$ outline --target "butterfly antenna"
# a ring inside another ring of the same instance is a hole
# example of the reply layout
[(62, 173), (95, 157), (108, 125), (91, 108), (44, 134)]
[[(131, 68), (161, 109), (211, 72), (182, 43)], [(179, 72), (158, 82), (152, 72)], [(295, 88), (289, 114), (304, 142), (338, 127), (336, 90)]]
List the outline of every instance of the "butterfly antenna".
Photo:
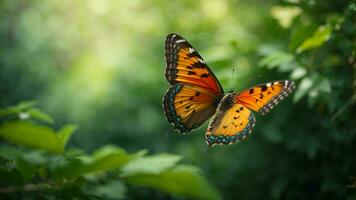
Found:
[(230, 89), (232, 91), (235, 85), (234, 83), (235, 71), (235, 66), (232, 70), (232, 76), (231, 80)]

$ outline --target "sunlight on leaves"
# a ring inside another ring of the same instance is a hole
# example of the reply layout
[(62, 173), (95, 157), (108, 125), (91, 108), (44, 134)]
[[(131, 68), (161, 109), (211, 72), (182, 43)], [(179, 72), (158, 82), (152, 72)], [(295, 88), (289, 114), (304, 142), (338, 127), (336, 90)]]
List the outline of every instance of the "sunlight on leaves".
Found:
[(298, 7), (288, 6), (274, 6), (271, 10), (271, 14), (278, 22), (283, 28), (289, 28), (291, 25), (294, 18), (301, 14), (302, 10)]

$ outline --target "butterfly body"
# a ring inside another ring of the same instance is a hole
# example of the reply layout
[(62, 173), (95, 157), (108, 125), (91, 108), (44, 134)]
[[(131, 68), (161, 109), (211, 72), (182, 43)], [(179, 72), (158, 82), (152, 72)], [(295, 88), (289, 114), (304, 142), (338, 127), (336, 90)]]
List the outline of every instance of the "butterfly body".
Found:
[(245, 138), (251, 133), (256, 121), (252, 111), (260, 112), (263, 115), (270, 111), (275, 105), (293, 91), (295, 87), (294, 82), (287, 80), (274, 81), (256, 86), (238, 93), (231, 91), (225, 93), (219, 81), (203, 59), (193, 47), (183, 38), (176, 34), (169, 34), (166, 39), (165, 47), (167, 64), (165, 76), (167, 80), (171, 85), (163, 99), (163, 108), (168, 121), (172, 124), (173, 128), (179, 130), (182, 134), (187, 133), (200, 126), (212, 116), (206, 134), (206, 141), (209, 147), (215, 144), (230, 144)]

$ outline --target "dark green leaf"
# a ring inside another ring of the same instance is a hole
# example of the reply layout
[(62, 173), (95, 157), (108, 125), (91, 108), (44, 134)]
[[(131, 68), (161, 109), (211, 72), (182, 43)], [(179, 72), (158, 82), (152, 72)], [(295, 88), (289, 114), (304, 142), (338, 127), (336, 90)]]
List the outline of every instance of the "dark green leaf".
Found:
[(27, 162), (21, 159), (16, 161), (16, 166), (18, 170), (19, 170), (23, 177), (25, 182), (28, 182), (32, 177), (35, 171), (35, 166), (34, 166)]

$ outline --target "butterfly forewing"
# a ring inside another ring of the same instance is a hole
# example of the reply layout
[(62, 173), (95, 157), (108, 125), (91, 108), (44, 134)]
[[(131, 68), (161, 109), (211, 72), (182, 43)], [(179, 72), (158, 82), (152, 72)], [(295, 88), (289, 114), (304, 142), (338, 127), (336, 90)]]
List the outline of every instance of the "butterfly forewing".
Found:
[(203, 59), (198, 53), (185, 39), (180, 36), (176, 34), (169, 34), (166, 39), (165, 45), (166, 65), (166, 72), (165, 74), (167, 81), (173, 85), (178, 83), (195, 85), (211, 90), (211, 92), (218, 96), (223, 93), (223, 89), (213, 73), (207, 65)]
[(167, 92), (163, 100), (163, 108), (168, 121), (172, 124), (174, 129), (178, 129), (182, 133), (188, 132), (198, 127), (211, 117), (214, 113), (220, 98), (224, 94), (220, 84), (213, 73), (199, 54), (184, 38), (176, 34), (169, 34), (166, 39), (165, 45), (166, 65), (166, 71), (165, 75), (167, 80), (172, 86)]
[(279, 81), (275, 81), (259, 85), (246, 90), (235, 96), (235, 100), (250, 109), (258, 112), (263, 115), (267, 113), (276, 105), (283, 99), (289, 95), (295, 88), (295, 85), (293, 81), (285, 80), (281, 80)]

